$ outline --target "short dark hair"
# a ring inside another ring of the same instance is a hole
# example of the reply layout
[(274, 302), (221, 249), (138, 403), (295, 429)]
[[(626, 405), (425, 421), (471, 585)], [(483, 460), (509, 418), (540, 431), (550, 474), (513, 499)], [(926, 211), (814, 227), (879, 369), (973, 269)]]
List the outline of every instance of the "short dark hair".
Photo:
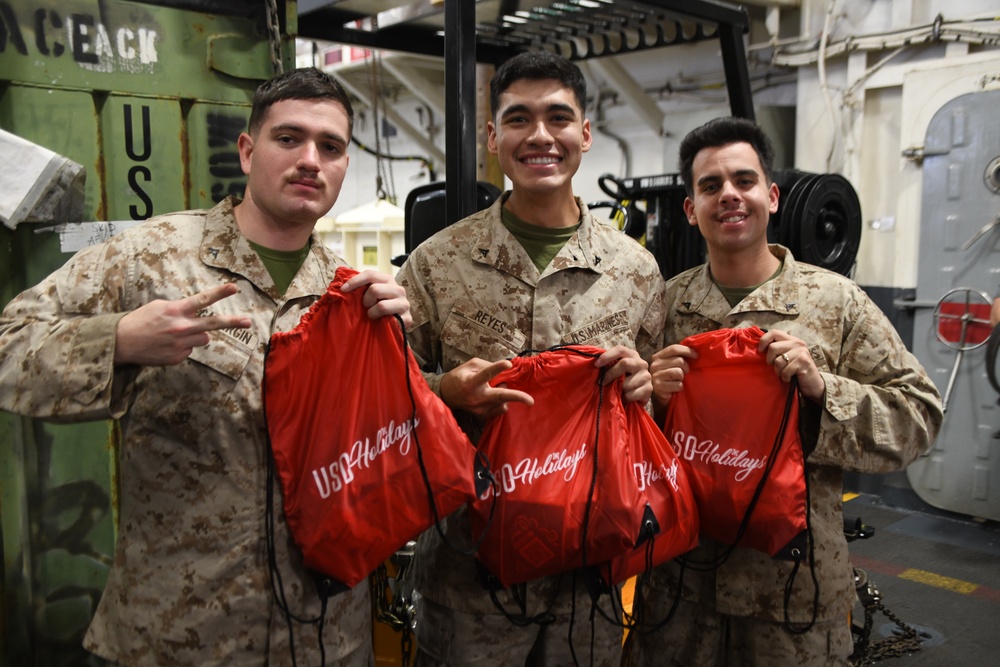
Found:
[(354, 113), (349, 96), (339, 82), (330, 75), (314, 67), (307, 67), (290, 70), (278, 75), (261, 84), (254, 93), (248, 127), (251, 136), (259, 130), (270, 107), (277, 102), (285, 100), (331, 100), (339, 103), (344, 107), (349, 123), (349, 137), (353, 133)]
[(684, 183), (686, 192), (689, 197), (693, 196), (693, 163), (696, 156), (702, 149), (719, 147), (735, 143), (748, 143), (756, 152), (768, 184), (772, 182), (773, 161), (775, 152), (772, 143), (767, 135), (755, 122), (745, 118), (731, 116), (716, 118), (688, 133), (681, 143), (679, 151), (679, 166)]
[(499, 106), (499, 97), (514, 83), (521, 80), (556, 80), (572, 90), (582, 113), (586, 105), (586, 81), (578, 66), (563, 56), (547, 51), (524, 51), (503, 62), (497, 69), (490, 83), (490, 98), (491, 116), (495, 121)]

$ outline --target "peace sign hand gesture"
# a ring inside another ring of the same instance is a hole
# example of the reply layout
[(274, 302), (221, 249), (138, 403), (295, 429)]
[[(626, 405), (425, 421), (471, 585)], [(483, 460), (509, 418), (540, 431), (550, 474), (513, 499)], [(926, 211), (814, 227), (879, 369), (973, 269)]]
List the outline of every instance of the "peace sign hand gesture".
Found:
[(244, 316), (214, 316), (200, 317), (199, 313), (213, 304), (238, 292), (237, 285), (226, 283), (178, 300), (154, 300), (125, 315), (119, 322), (116, 332), (114, 363), (117, 365), (163, 366), (179, 364), (189, 356), (194, 348), (207, 345), (210, 339), (208, 332), (231, 328), (250, 328), (251, 319)]

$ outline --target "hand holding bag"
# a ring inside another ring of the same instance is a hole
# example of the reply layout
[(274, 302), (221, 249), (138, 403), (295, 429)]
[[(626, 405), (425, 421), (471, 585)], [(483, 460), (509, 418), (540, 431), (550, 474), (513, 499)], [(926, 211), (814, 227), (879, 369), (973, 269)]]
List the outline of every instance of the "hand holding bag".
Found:
[(798, 426), (798, 401), (796, 385), (782, 382), (757, 348), (764, 331), (757, 327), (737, 329), (720, 329), (688, 337), (680, 342), (699, 353), (684, 378), (684, 388), (670, 399), (663, 432), (684, 465), (699, 508), (702, 534), (724, 544), (754, 548), (775, 557), (807, 531), (807, 493), (803, 454)]
[[(602, 372), (593, 363), (603, 350), (587, 346), (560, 346), (533, 356), (513, 358), (514, 367), (496, 376), (491, 383), (531, 393), (535, 402), (533, 407), (511, 402), (507, 411), (487, 423), (479, 442), (479, 448), (491, 462), (500, 493), (488, 492), (469, 506), (473, 538), (484, 537), (477, 557), (504, 587), (606, 561), (635, 547), (646, 501), (634, 480), (620, 380), (601, 387)], [(497, 509), (488, 533), (482, 536), (493, 502)]]
[(405, 340), (401, 320), (388, 317), (370, 320), (362, 303), (363, 288), (344, 294), (339, 287), (358, 272), (341, 266), (326, 291), (292, 331), (273, 334), (265, 364), (265, 410), (274, 463), (283, 491), (285, 519), (307, 567), (329, 576), (348, 587), (354, 587), (407, 542), (475, 496), (474, 461), (477, 452), (443, 402), (429, 389)]

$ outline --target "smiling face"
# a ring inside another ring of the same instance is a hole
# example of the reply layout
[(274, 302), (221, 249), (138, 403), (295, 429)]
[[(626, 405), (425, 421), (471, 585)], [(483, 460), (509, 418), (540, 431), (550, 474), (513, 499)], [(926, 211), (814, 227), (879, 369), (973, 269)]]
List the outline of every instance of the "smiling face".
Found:
[(271, 230), (311, 230), (317, 220), (332, 208), (339, 195), (349, 161), (347, 150), (350, 134), (349, 120), (344, 108), (339, 102), (323, 99), (287, 99), (272, 104), (254, 136), (243, 133), (238, 142), (242, 170), (248, 175), (246, 198), (241, 206), (250, 225)]
[(572, 179), (579, 167), (583, 153), (589, 150), (592, 140), (589, 120), (585, 119), (572, 90), (555, 79), (521, 79), (513, 83), (500, 94), (495, 119), (488, 123), (488, 150), (497, 157), (504, 174), (512, 181), (514, 193), (532, 196), (563, 196), (572, 199)]
[(706, 242), (711, 257), (718, 259), (760, 252), (767, 249), (767, 228), (770, 216), (778, 208), (778, 187), (773, 183), (768, 183), (758, 155), (749, 143), (739, 142), (701, 149), (695, 156), (692, 167), (693, 196), (685, 199), (684, 208), (690, 224), (698, 227)]

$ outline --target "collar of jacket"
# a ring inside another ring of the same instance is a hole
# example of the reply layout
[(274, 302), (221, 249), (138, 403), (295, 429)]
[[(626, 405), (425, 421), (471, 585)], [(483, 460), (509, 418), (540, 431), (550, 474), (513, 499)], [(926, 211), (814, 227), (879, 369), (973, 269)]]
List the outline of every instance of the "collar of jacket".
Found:
[[(314, 232), (310, 238), (310, 252), (284, 295), (279, 294), (265, 266), (247, 239), (238, 229), (232, 208), (241, 201), (233, 196), (229, 196), (207, 212), (205, 226), (199, 257), (206, 265), (242, 276), (277, 302), (307, 296), (318, 297), (324, 293), (332, 277), (323, 267), (330, 265), (329, 254)], [(317, 256), (322, 255), (326, 262)]]
[(719, 311), (718, 302), (725, 304), (721, 311), (736, 313), (740, 312), (767, 311), (793, 316), (799, 314), (800, 290), (797, 265), (793, 256), (789, 249), (778, 244), (769, 244), (770, 253), (785, 263), (781, 274), (756, 290), (733, 308), (729, 308), (725, 298), (712, 281), (707, 263), (692, 271), (682, 279), (682, 285), (677, 295), (676, 311), (683, 314), (699, 313), (704, 314)]
[[(476, 225), (477, 232), (471, 243), (471, 256), (474, 262), (490, 265), (497, 269), (523, 278), (522, 266), (534, 267), (521, 245), (502, 223), (501, 210), (504, 203), (510, 195), (510, 191), (505, 191), (490, 208), (474, 215), (484, 220), (484, 224)], [(581, 211), (581, 224), (576, 233), (563, 247), (543, 273), (571, 268), (581, 268), (603, 274), (603, 256), (608, 254), (595, 234), (595, 226), (601, 224), (596, 221), (580, 198), (576, 197), (576, 201)]]

